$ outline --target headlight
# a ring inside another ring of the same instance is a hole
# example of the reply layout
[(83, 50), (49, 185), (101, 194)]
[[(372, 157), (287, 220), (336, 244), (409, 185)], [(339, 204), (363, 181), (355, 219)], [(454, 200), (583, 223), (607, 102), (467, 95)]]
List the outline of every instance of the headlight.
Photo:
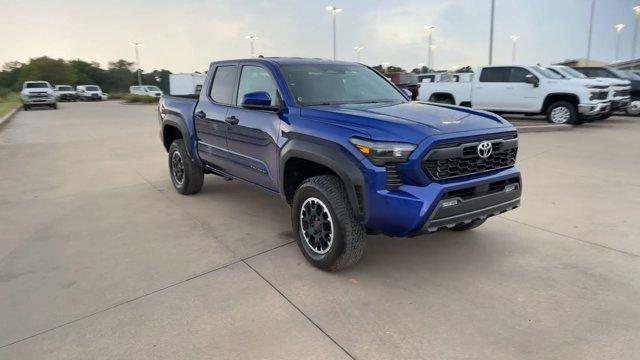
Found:
[(393, 163), (406, 162), (411, 153), (415, 150), (416, 146), (412, 144), (389, 142), (378, 142), (370, 141), (358, 138), (350, 138), (350, 142), (355, 145), (357, 149), (371, 161), (375, 166), (382, 166), (388, 163)]

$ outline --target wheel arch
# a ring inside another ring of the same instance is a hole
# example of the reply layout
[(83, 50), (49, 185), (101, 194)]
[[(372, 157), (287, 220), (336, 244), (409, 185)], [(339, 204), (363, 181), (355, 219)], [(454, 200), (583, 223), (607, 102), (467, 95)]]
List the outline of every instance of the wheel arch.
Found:
[(550, 105), (556, 102), (561, 101), (566, 101), (571, 103), (576, 106), (576, 111), (580, 102), (579, 98), (576, 94), (570, 93), (551, 93), (546, 96), (543, 102), (542, 106), (541, 113), (546, 113)]

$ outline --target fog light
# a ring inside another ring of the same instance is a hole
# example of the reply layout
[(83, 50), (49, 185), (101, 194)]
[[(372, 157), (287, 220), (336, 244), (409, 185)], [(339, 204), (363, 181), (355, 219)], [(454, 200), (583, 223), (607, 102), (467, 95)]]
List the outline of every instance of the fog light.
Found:
[(450, 200), (443, 203), (442, 206), (443, 208), (448, 207), (454, 206), (458, 204), (460, 202), (457, 199), (455, 200)]
[(511, 192), (517, 190), (518, 186), (518, 184), (511, 184), (506, 186), (505, 187), (505, 192)]

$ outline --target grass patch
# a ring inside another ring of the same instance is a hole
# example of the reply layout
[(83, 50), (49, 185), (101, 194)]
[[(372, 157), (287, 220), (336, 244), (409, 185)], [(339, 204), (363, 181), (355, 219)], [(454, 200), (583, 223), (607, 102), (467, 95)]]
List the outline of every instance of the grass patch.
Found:
[(0, 118), (1, 118), (8, 113), (17, 107), (21, 106), (21, 102), (18, 94), (14, 93), (10, 93), (6, 94), (3, 94), (3, 96), (0, 96)]
[(138, 95), (128, 94), (123, 97), (125, 103), (138, 103), (153, 104), (157, 104), (159, 100), (159, 98), (157, 97), (145, 96)]

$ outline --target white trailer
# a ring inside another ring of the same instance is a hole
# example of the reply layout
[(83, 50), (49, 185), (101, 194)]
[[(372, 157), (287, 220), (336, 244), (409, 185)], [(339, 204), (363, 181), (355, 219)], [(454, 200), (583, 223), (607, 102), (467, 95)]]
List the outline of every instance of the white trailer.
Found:
[(207, 74), (193, 73), (180, 73), (178, 74), (171, 74), (169, 79), (170, 83), (170, 95), (189, 95), (198, 94), (204, 83), (205, 78)]

